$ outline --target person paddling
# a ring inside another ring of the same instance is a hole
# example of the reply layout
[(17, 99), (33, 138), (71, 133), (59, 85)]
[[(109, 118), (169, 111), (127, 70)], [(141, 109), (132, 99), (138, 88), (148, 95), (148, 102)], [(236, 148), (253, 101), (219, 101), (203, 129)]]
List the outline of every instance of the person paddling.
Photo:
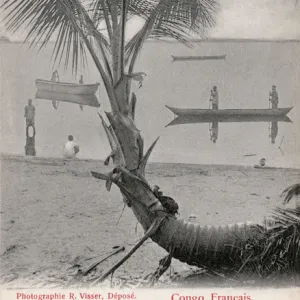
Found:
[(272, 106), (272, 109), (277, 109), (278, 107), (279, 99), (278, 94), (276, 88), (276, 86), (274, 85), (272, 86), (272, 90), (273, 91), (269, 92), (269, 100)]

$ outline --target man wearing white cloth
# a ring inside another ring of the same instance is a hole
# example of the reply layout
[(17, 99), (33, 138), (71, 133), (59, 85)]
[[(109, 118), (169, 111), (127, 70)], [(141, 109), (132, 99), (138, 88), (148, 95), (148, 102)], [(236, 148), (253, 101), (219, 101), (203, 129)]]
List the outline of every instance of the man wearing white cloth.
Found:
[(68, 140), (65, 144), (63, 148), (63, 154), (64, 158), (71, 159), (69, 158), (74, 158), (79, 151), (79, 146), (75, 143), (73, 141), (73, 136), (71, 135), (68, 136)]

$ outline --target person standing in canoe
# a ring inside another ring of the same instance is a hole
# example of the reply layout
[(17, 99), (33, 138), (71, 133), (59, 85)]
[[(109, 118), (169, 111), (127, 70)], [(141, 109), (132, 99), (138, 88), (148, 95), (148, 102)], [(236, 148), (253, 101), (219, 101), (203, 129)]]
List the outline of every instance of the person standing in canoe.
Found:
[(36, 106), (32, 105), (32, 99), (30, 99), (28, 100), (28, 104), (25, 108), (25, 111), (24, 116), (26, 119), (26, 133), (29, 126), (32, 126), (35, 131), (35, 107)]
[(276, 88), (276, 87), (274, 84), (272, 87), (272, 90), (269, 94), (270, 97), (269, 98), (270, 103), (271, 101), (272, 109), (277, 109), (278, 107), (279, 99), (278, 94)]
[(211, 95), (210, 100), (212, 103), (212, 108), (213, 110), (217, 110), (219, 106), (219, 98), (218, 91), (216, 86), (215, 85), (211, 91)]
[[(79, 80), (79, 84), (84, 84), (83, 75), (81, 75)], [(81, 110), (82, 112), (83, 110), (83, 105), (80, 104), (79, 106)]]
[[(52, 74), (51, 81), (53, 82), (57, 82), (61, 81), (59, 79), (58, 71), (56, 69)], [(55, 100), (52, 100), (52, 104), (55, 110), (56, 109), (58, 108), (58, 104), (59, 102)]]
[(52, 74), (51, 81), (55, 82), (59, 81), (59, 77), (58, 72), (56, 69)]
[(63, 154), (64, 158), (70, 159), (75, 157), (76, 155), (79, 151), (79, 145), (75, 143), (74, 143), (73, 139), (74, 139), (72, 135), (70, 135), (68, 136), (68, 140), (65, 144), (63, 148)]

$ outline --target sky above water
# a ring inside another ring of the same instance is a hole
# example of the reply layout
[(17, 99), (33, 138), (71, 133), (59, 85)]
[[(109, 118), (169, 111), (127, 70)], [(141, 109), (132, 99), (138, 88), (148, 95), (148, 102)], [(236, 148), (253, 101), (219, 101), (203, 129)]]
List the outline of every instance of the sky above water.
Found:
[[(285, 39), (300, 39), (300, 3), (296, 4), (297, 0), (220, 0), (220, 5), (216, 19), (216, 26), (207, 32), (207, 37), (222, 38), (248, 38)], [(128, 39), (141, 26), (141, 22), (135, 19), (131, 21), (128, 27)], [(19, 32), (11, 36), (6, 32), (3, 24), (0, 24), (0, 33), (8, 36), (13, 40), (23, 40), (24, 34)], [(3, 12), (1, 12), (0, 17), (3, 18)]]

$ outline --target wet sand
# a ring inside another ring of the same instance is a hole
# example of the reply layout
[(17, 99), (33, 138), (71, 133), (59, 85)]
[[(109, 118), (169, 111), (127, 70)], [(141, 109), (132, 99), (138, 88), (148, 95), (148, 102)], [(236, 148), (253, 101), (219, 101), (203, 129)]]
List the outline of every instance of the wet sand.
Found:
[[(58, 286), (69, 280), (77, 273), (79, 268), (84, 270), (100, 257), (108, 254), (114, 246), (124, 245), (126, 250), (110, 258), (99, 267), (97, 275), (110, 267), (127, 252), (143, 234), (143, 230), (136, 220), (130, 208), (126, 208), (118, 223), (119, 217), (123, 208), (123, 202), (118, 190), (114, 185), (109, 193), (105, 188), (105, 183), (92, 177), (90, 171), (106, 172), (111, 170), (111, 166), (105, 167), (101, 161), (91, 160), (66, 160), (54, 158), (38, 158), (7, 155), (1, 155), (1, 284), (10, 287), (45, 287)], [(180, 209), (180, 217), (187, 219), (192, 215), (196, 217), (192, 220), (201, 224), (228, 224), (236, 222), (252, 221), (261, 223), (264, 216), (268, 216), (274, 207), (282, 204), (280, 194), (287, 186), (299, 182), (300, 169), (276, 169), (264, 170), (238, 166), (169, 164), (153, 163), (148, 165), (146, 177), (151, 185), (158, 184), (166, 195), (173, 197), (178, 202)], [(155, 270), (161, 258), (166, 255), (165, 251), (151, 241), (147, 241), (130, 259), (115, 272), (113, 276), (126, 278), (143, 276)], [(173, 260), (171, 272), (181, 272), (189, 269), (188, 265)]]

